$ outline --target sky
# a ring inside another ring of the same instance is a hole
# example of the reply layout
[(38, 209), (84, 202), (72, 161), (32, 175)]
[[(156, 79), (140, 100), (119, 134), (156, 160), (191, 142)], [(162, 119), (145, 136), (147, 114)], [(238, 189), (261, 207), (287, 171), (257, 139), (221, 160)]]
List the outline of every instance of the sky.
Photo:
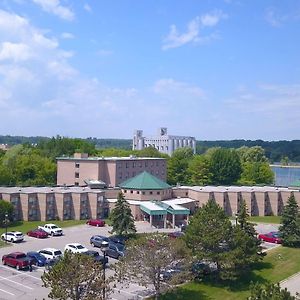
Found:
[(245, 0), (96, 0), (0, 0), (0, 135), (91, 137), (102, 138), (132, 138), (134, 129), (142, 129), (145, 136), (154, 135), (159, 127), (168, 127), (168, 134), (194, 136), (199, 140), (259, 139), (268, 140), (284, 140), (299, 139), (300, 125), (300, 0), (275, 1)]

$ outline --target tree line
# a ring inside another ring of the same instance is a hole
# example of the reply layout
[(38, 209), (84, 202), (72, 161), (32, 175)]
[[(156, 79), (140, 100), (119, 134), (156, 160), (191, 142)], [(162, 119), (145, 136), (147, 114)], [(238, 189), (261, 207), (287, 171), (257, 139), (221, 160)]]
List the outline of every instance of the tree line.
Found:
[[(218, 147), (235, 149), (243, 147), (243, 146), (248, 147), (260, 146), (265, 150), (265, 154), (270, 162), (279, 162), (286, 158), (290, 162), (300, 162), (300, 140), (285, 141), (287, 140), (277, 141), (249, 140), (239, 139), (241, 140), (228, 140), (206, 141), (196, 141), (196, 150), (197, 154), (203, 154), (210, 148)], [(85, 141), (95, 146), (96, 149), (101, 149), (114, 148), (128, 150), (132, 149), (132, 139), (104, 139), (92, 137), (87, 137), (89, 138), (79, 140)], [(38, 144), (42, 141), (48, 141), (52, 139), (48, 137), (28, 137), (20, 136), (0, 135), (0, 144), (7, 144), (11, 146), (24, 143), (33, 144)]]
[(80, 139), (74, 139), (57, 136), (47, 140), (41, 140), (38, 144), (34, 145), (28, 143), (15, 145), (6, 151), (0, 150), (0, 185), (7, 186), (52, 185), (56, 185), (56, 158), (60, 156), (71, 156), (76, 152), (88, 153), (91, 156), (111, 156), (116, 157), (134, 155), (138, 157), (159, 157), (167, 159), (167, 182), (172, 185), (180, 184), (197, 185), (222, 185), (239, 184), (243, 185), (264, 184), (272, 184), (274, 180), (274, 176), (263, 148), (258, 146), (250, 147), (242, 147), (237, 149), (217, 148), (210, 148), (203, 154), (196, 154), (195, 156), (190, 148), (185, 148), (177, 149), (170, 158), (167, 154), (162, 154), (156, 149), (151, 147), (140, 150), (129, 150), (117, 148), (109, 148), (97, 149), (95, 145), (84, 140)]

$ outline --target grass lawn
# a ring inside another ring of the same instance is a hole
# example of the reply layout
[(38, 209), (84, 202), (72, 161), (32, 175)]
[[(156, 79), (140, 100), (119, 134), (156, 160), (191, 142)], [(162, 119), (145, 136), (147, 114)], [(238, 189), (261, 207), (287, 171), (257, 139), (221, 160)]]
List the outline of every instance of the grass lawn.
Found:
[(249, 295), (249, 286), (251, 281), (263, 283), (270, 282), (276, 283), (300, 271), (300, 249), (295, 249), (283, 247), (279, 247), (271, 251), (270, 250), (264, 260), (257, 265), (255, 271), (251, 272), (236, 282), (224, 282), (216, 283), (208, 278), (204, 281), (200, 283), (193, 282), (183, 285), (177, 289), (174, 293), (170, 293), (161, 297), (160, 300), (190, 300), (197, 299), (210, 300), (214, 299), (231, 300), (247, 299)]
[[(60, 227), (69, 227), (84, 224), (86, 223), (86, 220), (68, 220), (64, 221), (49, 221), (45, 222), (37, 221), (18, 221), (8, 226), (7, 230), (10, 231), (20, 231), (24, 233), (25, 234), (29, 231), (41, 225), (48, 223), (53, 223)], [(5, 232), (5, 228), (0, 228), (0, 234), (4, 233)]]
[(251, 216), (250, 219), (251, 222), (268, 223), (279, 224), (281, 223), (281, 216)]

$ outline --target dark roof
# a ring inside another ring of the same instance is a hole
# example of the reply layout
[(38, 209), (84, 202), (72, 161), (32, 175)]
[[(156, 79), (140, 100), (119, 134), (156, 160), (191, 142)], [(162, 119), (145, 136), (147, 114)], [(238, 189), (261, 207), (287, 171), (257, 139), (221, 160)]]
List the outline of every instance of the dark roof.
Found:
[(136, 176), (127, 180), (120, 184), (118, 186), (124, 189), (143, 190), (158, 190), (167, 189), (171, 188), (171, 186), (165, 182), (154, 176), (145, 171)]

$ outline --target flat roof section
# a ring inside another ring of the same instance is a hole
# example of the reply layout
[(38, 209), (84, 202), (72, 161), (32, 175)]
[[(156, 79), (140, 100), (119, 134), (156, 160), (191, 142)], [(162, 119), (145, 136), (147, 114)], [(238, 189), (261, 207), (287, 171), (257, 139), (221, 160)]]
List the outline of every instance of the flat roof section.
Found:
[(136, 161), (143, 160), (167, 160), (164, 158), (144, 157), (91, 157), (83, 158), (65, 157), (57, 157), (56, 160), (71, 160), (76, 161), (80, 160), (85, 161), (123, 161), (131, 161), (138, 160)]
[(140, 204), (140, 209), (150, 215), (165, 215), (167, 214), (167, 210), (162, 207), (158, 205), (153, 202), (148, 201), (146, 202), (142, 202), (144, 203)]

